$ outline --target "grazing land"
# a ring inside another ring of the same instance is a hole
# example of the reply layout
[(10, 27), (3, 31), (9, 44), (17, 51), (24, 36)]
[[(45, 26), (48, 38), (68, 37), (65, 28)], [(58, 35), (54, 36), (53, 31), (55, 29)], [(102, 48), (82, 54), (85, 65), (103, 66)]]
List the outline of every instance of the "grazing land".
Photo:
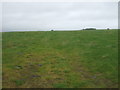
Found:
[(2, 56), (3, 62), (2, 60), (3, 66), (3, 88), (113, 88), (118, 87), (118, 30), (84, 30), (82, 31), (42, 31), (20, 32), (3, 32), (2, 35)]

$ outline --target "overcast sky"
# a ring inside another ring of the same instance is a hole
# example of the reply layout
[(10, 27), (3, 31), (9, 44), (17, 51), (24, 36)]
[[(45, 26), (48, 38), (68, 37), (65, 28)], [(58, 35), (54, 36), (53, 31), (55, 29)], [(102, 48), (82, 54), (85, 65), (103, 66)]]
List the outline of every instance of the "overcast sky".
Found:
[(43, 2), (36, 3), (31, 2), (17, 3), (12, 2), (14, 3), (3, 3), (2, 12), (3, 10), (2, 16), (3, 14), (3, 29), (1, 30), (6, 31), (24, 31), (22, 30), (33, 31), (40, 30), (44, 31), (53, 29), (56, 30), (78, 30), (80, 29), (92, 27), (97, 28), (118, 28), (118, 3), (116, 2), (78, 2), (74, 3), (56, 2), (57, 3), (52, 2), (48, 2), (42, 3)]

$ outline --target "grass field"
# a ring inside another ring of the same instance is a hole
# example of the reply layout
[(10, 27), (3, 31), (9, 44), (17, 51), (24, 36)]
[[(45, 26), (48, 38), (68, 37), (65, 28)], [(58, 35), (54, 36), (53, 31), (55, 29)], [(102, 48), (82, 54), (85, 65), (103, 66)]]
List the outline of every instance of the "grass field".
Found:
[(42, 32), (44, 31), (26, 32), (3, 32), (2, 35), (2, 44), (3, 72), (3, 88), (111, 88), (118, 87), (118, 31), (116, 30), (95, 30), (87, 31), (83, 30), (85, 31), (50, 31)]

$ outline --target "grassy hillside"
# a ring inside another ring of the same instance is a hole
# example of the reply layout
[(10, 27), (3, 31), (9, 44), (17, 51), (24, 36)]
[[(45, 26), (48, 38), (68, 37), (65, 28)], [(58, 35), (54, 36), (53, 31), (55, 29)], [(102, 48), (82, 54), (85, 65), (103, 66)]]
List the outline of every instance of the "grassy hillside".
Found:
[(117, 87), (118, 79), (118, 39), (117, 30), (97, 30), (93, 31), (53, 31), (41, 32), (43, 31), (35, 32), (3, 32), (3, 40), (2, 44), (3, 44), (2, 50), (3, 66), (3, 88), (8, 88), (12, 87), (19, 88), (17, 87), (34, 88), (47, 88), (45, 87), (54, 88), (96, 88), (96, 87), (100, 88), (104, 88)]

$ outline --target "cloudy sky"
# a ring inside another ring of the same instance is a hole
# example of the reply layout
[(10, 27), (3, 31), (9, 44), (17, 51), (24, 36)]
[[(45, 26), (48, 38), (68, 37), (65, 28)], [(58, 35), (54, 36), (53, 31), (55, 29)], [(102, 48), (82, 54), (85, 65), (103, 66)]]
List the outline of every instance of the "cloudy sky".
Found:
[(65, 2), (43, 2), (45, 3), (39, 2), (40, 3), (32, 2), (22, 2), (24, 3), (19, 2), (19, 3), (12, 2), (10, 3), (3, 3), (2, 12), (2, 22), (3, 27), (2, 31), (30, 31), (28, 30), (33, 31), (40, 30), (44, 31), (53, 29), (56, 30), (77, 30), (85, 28), (94, 27), (99, 29), (99, 28), (103, 29), (104, 28), (118, 28), (118, 3), (116, 2), (73, 2), (75, 3), (69, 2), (71, 3)]

